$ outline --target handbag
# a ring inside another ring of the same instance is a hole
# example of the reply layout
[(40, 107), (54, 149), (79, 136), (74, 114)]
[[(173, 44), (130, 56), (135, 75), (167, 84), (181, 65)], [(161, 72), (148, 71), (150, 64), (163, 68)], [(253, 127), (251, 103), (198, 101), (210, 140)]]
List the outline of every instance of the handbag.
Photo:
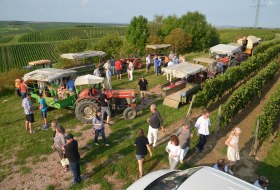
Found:
[(63, 160), (62, 158), (60, 162), (63, 167), (65, 167), (69, 165), (69, 161), (68, 158), (63, 158)]

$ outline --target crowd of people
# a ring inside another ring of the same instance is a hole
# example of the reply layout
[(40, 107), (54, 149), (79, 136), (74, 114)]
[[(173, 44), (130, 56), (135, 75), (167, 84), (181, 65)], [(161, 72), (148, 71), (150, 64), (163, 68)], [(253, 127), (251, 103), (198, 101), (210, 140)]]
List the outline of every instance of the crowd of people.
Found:
[[(57, 151), (65, 172), (69, 170), (73, 173), (73, 184), (81, 183), (80, 162), (80, 155), (78, 149), (78, 143), (72, 134), (67, 134), (64, 129), (59, 123), (53, 122), (51, 127), (54, 131), (52, 148)], [(150, 104), (150, 115), (147, 126), (148, 132), (147, 137), (145, 136), (143, 128), (139, 128), (137, 132), (137, 137), (134, 142), (136, 149), (136, 159), (138, 163), (139, 173), (139, 178), (144, 175), (143, 169), (144, 159), (148, 152), (151, 158), (158, 145), (158, 134), (160, 129), (165, 134), (165, 130), (162, 117), (155, 104)], [(178, 163), (184, 163), (184, 160), (190, 148), (190, 144), (193, 137), (191, 124), (185, 121), (179, 128), (177, 132), (171, 135), (169, 140), (165, 148), (169, 162), (169, 168), (173, 170), (177, 167)], [(98, 138), (100, 133), (105, 146), (110, 146), (106, 137), (105, 130), (105, 125), (109, 126), (112, 125), (110, 122), (111, 113), (106, 94), (105, 88), (102, 88), (102, 92), (99, 99), (101, 109), (97, 110), (92, 122), (93, 145), (98, 146)], [(220, 159), (212, 168), (234, 175), (232, 169), (240, 159), (239, 152), (239, 138), (241, 131), (240, 127), (235, 127), (230, 133), (225, 143), (227, 147), (227, 159)], [(197, 120), (194, 125), (199, 139), (195, 148), (198, 153), (203, 151), (210, 134), (209, 128), (211, 124), (209, 111), (205, 111)], [(32, 123), (34, 123), (34, 112), (31, 101), (31, 95), (27, 92), (26, 84), (22, 81), (20, 94), (23, 99), (22, 104), (26, 118), (25, 127), (31, 134), (35, 132), (32, 129)], [(112, 85), (111, 81), (112, 75), (117, 74), (117, 79), (122, 80), (122, 64), (119, 59), (115, 61), (113, 57), (104, 64), (106, 79), (106, 88), (112, 90)], [(161, 74), (161, 67), (163, 62), (159, 56), (154, 56), (153, 60), (149, 54), (146, 59), (146, 70), (147, 74), (153, 61), (156, 75)], [(47, 120), (47, 106), (43, 95), (39, 94), (40, 99), (39, 104), (43, 121), (42, 129), (48, 129)], [(143, 75), (138, 82), (138, 89), (140, 93), (141, 103), (145, 104), (145, 96), (148, 89), (148, 82)], [(168, 61), (168, 66), (184, 61), (184, 57), (177, 58), (171, 51), (169, 57), (164, 62)], [(261, 176), (253, 185), (266, 189), (268, 184), (268, 180), (265, 176)], [(129, 81), (133, 81), (133, 73), (134, 67), (133, 63), (128, 61), (128, 77)], [(93, 75), (100, 77), (101, 73), (99, 65), (94, 71)], [(73, 83), (69, 80), (66, 86), (73, 91)], [(97, 87), (101, 90), (101, 85)], [(105, 113), (107, 117), (105, 119)]]

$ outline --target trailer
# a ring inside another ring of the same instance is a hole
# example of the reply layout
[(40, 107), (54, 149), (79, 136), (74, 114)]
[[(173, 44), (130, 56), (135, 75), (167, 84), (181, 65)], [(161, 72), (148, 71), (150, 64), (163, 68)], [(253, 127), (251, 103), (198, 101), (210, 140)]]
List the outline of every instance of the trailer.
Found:
[[(195, 64), (185, 62), (179, 64), (173, 65), (162, 69), (165, 73), (166, 76), (167, 74), (167, 79), (169, 83), (162, 85), (163, 95), (165, 97), (164, 100), (163, 105), (170, 106), (168, 107), (178, 108), (180, 104), (182, 104), (186, 103), (191, 100), (191, 99), (193, 95), (194, 94), (199, 91), (200, 87), (200, 83), (203, 82), (204, 75), (202, 73), (207, 70), (206, 69), (203, 65)], [(175, 77), (175, 78), (178, 78), (174, 80), (171, 80)]]

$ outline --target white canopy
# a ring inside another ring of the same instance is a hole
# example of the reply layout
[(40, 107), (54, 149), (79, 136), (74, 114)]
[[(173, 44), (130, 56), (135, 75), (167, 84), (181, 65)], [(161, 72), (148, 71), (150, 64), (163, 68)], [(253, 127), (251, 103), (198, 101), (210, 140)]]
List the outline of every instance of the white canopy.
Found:
[(202, 65), (196, 64), (192, 64), (187, 62), (183, 62), (183, 63), (173, 65), (162, 69), (166, 74), (167, 76), (167, 80), (171, 81), (172, 79), (172, 77), (182, 78), (186, 78), (191, 75), (193, 75), (197, 73), (201, 72), (201, 71), (206, 69), (207, 68)]
[(76, 71), (69, 69), (64, 69), (46, 68), (41, 68), (43, 69), (38, 69), (28, 73), (23, 76), (23, 80), (26, 81), (31, 80), (47, 82), (52, 82), (58, 79), (63, 79), (61, 78), (71, 76), (77, 73), (76, 72)]
[(100, 77), (88, 74), (89, 75), (85, 75), (77, 77), (75, 81), (75, 86), (80, 85), (94, 84), (98, 84), (103, 82), (104, 78), (102, 77)]
[(158, 49), (163, 49), (167, 48), (171, 46), (171, 44), (155, 44), (151, 45), (146, 45), (146, 48), (149, 49), (157, 50)]
[(236, 53), (241, 49), (238, 47), (233, 45), (219, 44), (218, 45), (211, 47), (210, 50), (211, 53), (221, 54), (225, 54), (229, 56), (230, 56), (235, 53)]
[(106, 53), (102, 51), (87, 51), (85, 52), (77, 53), (73, 53), (63, 54), (62, 53), (61, 58), (68, 59), (80, 59), (92, 57), (101, 57), (106, 55)]

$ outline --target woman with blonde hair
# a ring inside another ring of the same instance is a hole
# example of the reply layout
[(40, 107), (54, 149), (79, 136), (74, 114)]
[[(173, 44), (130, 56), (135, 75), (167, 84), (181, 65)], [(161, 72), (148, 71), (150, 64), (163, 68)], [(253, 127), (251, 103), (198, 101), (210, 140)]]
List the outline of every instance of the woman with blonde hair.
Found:
[(231, 131), (229, 136), (225, 142), (226, 145), (228, 146), (227, 151), (227, 157), (229, 161), (228, 165), (227, 163), (228, 169), (228, 174), (229, 172), (232, 176), (233, 174), (232, 170), (231, 172), (231, 167), (235, 165), (238, 160), (240, 160), (239, 151), (238, 142), (239, 144), (239, 138), (241, 131), (242, 130), (238, 127), (236, 127)]
[(169, 153), (169, 161), (170, 169), (173, 170), (175, 169), (179, 161), (179, 159), (181, 152), (181, 148), (179, 144), (179, 140), (177, 136), (175, 135), (171, 135), (170, 140), (167, 145), (166, 148), (166, 152)]

